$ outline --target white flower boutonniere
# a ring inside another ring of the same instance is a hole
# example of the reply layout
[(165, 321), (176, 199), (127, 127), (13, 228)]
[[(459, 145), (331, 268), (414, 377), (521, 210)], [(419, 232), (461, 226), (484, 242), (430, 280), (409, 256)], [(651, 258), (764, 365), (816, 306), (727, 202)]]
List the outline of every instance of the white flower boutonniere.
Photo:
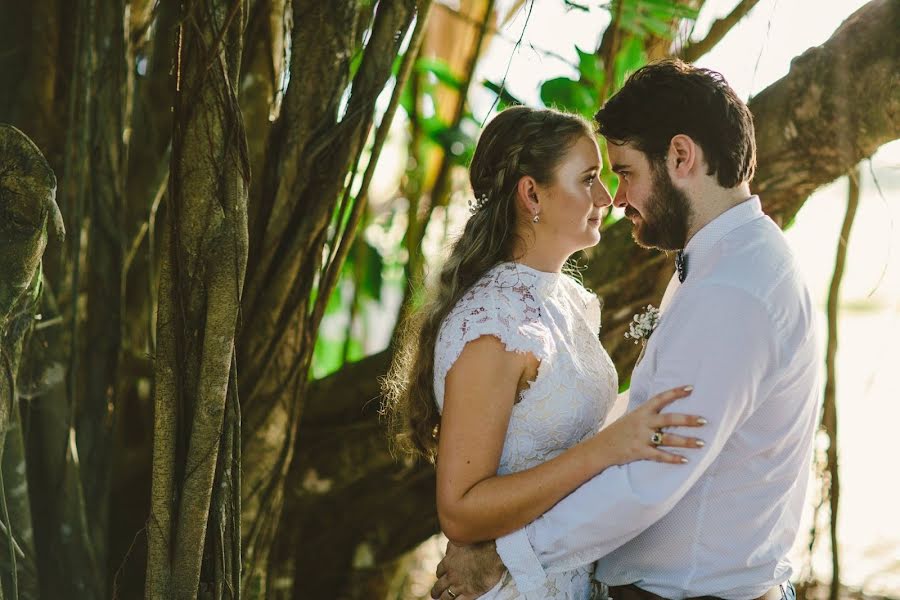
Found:
[(639, 342), (648, 340), (652, 333), (658, 325), (660, 316), (659, 309), (651, 305), (647, 305), (645, 312), (634, 315), (633, 319), (629, 326), (629, 332), (623, 334), (625, 338), (634, 340), (634, 344), (638, 344)]

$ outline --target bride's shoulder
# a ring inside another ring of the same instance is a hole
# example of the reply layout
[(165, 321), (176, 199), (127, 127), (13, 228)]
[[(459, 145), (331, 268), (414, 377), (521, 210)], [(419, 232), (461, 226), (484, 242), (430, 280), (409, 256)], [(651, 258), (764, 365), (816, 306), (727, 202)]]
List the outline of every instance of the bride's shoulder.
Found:
[(488, 303), (496, 310), (498, 315), (507, 316), (518, 316), (525, 321), (537, 321), (540, 313), (538, 295), (535, 283), (529, 273), (517, 269), (515, 264), (506, 262), (496, 265), (486, 272), (467, 292), (463, 297), (464, 301), (479, 303)]
[(509, 325), (522, 325), (530, 323), (537, 324), (540, 320), (540, 309), (533, 284), (521, 276), (510, 263), (500, 263), (483, 274), (462, 296), (449, 313), (445, 321), (469, 320), (474, 317), (485, 320), (500, 320)]

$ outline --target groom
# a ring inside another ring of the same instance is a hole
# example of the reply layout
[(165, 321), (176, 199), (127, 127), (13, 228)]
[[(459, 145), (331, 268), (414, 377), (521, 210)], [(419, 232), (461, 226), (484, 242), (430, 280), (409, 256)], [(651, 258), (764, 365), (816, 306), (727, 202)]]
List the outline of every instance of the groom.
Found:
[(750, 194), (749, 184), (755, 169), (754, 131), (750, 111), (718, 73), (670, 60), (649, 65), (636, 72), (596, 115), (599, 131), (608, 141), (611, 168), (620, 178), (614, 202), (633, 223), (633, 236), (639, 245), (678, 252), (678, 269), (663, 297), (661, 319), (631, 377), (630, 409), (666, 389), (692, 383), (694, 392), (671, 409), (708, 418), (704, 448), (690, 453), (690, 462), (682, 467), (643, 461), (605, 470), (525, 528), (483, 546), (459, 548), (449, 545), (432, 598), (469, 600), (487, 592), (507, 570), (521, 595), (529, 600), (552, 597), (545, 574), (595, 562), (596, 597), (623, 600), (710, 598), (737, 600), (793, 598), (787, 554), (795, 539), (803, 506), (817, 416), (819, 373), (815, 311), (798, 267), (779, 227), (762, 212), (759, 198)]

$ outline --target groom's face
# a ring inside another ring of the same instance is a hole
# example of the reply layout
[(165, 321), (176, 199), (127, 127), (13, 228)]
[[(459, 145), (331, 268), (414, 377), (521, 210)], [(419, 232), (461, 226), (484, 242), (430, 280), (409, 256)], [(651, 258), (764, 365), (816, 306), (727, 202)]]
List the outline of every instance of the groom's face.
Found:
[(619, 183), (613, 202), (615, 206), (625, 209), (625, 215), (633, 224), (633, 237), (638, 244), (644, 247), (666, 250), (675, 250), (683, 248), (686, 242), (691, 210), (690, 202), (685, 193), (674, 186), (663, 161), (653, 162), (642, 152), (629, 143), (621, 145), (609, 143), (608, 150), (612, 170), (618, 175)]

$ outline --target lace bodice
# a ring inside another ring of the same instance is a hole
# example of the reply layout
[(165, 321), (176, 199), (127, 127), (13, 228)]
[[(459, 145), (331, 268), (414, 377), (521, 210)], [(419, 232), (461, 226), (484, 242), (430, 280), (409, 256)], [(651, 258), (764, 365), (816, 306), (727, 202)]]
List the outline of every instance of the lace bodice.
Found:
[[(598, 431), (614, 401), (617, 389), (617, 375), (610, 358), (599, 343), (600, 307), (596, 297), (568, 275), (541, 272), (517, 263), (506, 262), (495, 266), (470, 288), (442, 323), (435, 347), (434, 390), (439, 409), (443, 407), (445, 377), (466, 344), (484, 335), (495, 336), (511, 351), (532, 353), (540, 362), (536, 378), (520, 395), (512, 410), (498, 471), (501, 475), (525, 470), (550, 459)], [(545, 598), (589, 598), (590, 570), (585, 568), (551, 577)], [(485, 597), (493, 600), (519, 597), (509, 576)]]

